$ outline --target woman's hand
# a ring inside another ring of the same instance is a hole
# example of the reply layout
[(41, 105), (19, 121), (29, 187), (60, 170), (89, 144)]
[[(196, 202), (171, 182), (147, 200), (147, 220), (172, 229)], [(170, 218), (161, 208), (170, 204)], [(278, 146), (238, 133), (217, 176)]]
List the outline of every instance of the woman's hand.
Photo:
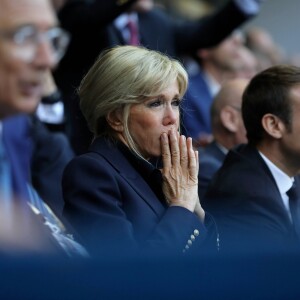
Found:
[(173, 130), (168, 133), (163, 133), (161, 137), (162, 156), (163, 164), (162, 174), (163, 178), (163, 190), (166, 200), (170, 206), (181, 206), (193, 212), (195, 211), (198, 216), (203, 220), (204, 218), (204, 212), (200, 204), (198, 194), (198, 172), (199, 168), (198, 151), (193, 150), (192, 139), (184, 136), (179, 136), (178, 133)]

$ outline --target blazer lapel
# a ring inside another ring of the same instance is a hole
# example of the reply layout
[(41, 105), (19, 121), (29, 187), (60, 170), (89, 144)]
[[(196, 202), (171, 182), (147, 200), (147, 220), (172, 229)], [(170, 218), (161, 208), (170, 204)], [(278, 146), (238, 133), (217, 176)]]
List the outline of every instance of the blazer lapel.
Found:
[(275, 180), (271, 172), (263, 159), (257, 150), (249, 146), (247, 146), (246, 151), (248, 152), (249, 158), (252, 162), (253, 164), (257, 164), (261, 166), (258, 167), (263, 169), (263, 170), (273, 183), (274, 197), (274, 201), (280, 206), (280, 210), (285, 216), (289, 223), (290, 219), (287, 213), (282, 200), (281, 195)]
[(120, 174), (143, 200), (150, 206), (155, 213), (159, 216), (165, 211), (165, 209), (161, 202), (157, 198), (157, 197), (149, 186), (144, 180), (141, 176), (133, 167), (128, 161), (127, 159), (116, 146), (110, 144), (103, 138), (98, 138), (92, 145), (90, 150), (100, 155), (104, 158), (111, 164), (113, 168), (117, 170)]

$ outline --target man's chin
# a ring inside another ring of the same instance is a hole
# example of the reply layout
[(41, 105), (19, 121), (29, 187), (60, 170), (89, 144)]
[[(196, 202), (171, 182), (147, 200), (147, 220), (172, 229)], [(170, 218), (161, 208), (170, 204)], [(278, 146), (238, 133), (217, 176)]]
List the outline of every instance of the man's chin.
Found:
[(40, 103), (40, 99), (37, 99), (33, 98), (31, 99), (27, 99), (24, 101), (23, 101), (21, 105), (20, 105), (15, 109), (19, 112), (17, 113), (31, 114), (35, 113), (39, 103)]

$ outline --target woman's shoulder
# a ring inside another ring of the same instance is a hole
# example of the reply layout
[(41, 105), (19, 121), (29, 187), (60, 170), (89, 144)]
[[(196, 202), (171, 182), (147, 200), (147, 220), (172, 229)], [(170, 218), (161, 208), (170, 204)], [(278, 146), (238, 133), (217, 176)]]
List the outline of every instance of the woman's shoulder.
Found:
[(106, 169), (110, 169), (109, 163), (107, 161), (101, 154), (94, 152), (89, 152), (82, 154), (75, 157), (69, 162), (64, 171), (64, 175), (70, 176), (72, 177), (79, 173), (84, 174), (86, 174), (86, 176), (90, 177), (94, 174), (97, 174), (106, 170)]
[(116, 178), (119, 178), (118, 173), (113, 167), (105, 158), (98, 154), (93, 152), (88, 152), (90, 153), (83, 154), (72, 159), (66, 167), (63, 174), (63, 185), (68, 187), (85, 190), (95, 186), (102, 186), (106, 182), (114, 182)]
[(75, 172), (79, 170), (86, 173), (89, 177), (96, 173), (103, 172), (111, 172), (112, 169), (120, 170), (121, 169), (127, 169), (127, 163), (125, 158), (120, 151), (117, 146), (109, 142), (104, 139), (98, 139), (93, 142), (88, 152), (77, 156), (72, 159), (66, 167), (65, 172), (69, 173)]

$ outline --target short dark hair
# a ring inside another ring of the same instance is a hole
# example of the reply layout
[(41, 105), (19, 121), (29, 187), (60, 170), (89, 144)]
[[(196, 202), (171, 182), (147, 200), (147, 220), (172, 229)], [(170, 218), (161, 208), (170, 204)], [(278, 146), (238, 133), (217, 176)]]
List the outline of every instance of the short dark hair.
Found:
[(261, 123), (262, 118), (265, 114), (270, 113), (275, 115), (282, 120), (287, 127), (291, 129), (291, 112), (292, 110), (290, 100), (290, 92), (291, 88), (297, 85), (300, 85), (300, 68), (295, 66), (287, 65), (276, 65), (261, 72), (254, 76), (244, 91), (242, 105), (242, 115), (247, 134), (249, 144), (256, 145), (263, 139), (265, 132)]

